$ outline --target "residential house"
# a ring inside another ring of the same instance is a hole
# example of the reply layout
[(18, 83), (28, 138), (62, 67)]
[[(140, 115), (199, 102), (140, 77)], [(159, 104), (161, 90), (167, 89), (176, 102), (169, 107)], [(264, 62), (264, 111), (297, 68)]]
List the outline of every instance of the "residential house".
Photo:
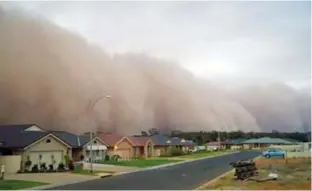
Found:
[(151, 138), (147, 137), (142, 137), (130, 136), (132, 137), (128, 137), (133, 144), (133, 157), (142, 157), (147, 158), (153, 156), (154, 148), (154, 144)]
[(244, 148), (251, 149), (258, 149), (267, 148), (274, 145), (290, 145), (295, 144), (291, 142), (283, 139), (278, 138), (262, 137), (263, 138), (253, 139), (249, 139), (245, 141), (242, 142), (242, 143), (244, 146)]
[(72, 150), (72, 159), (75, 161), (89, 161), (92, 155), (92, 160), (104, 160), (107, 153), (107, 145), (103, 140), (96, 136), (91, 136), (93, 137), (91, 141), (90, 140), (90, 135), (87, 134), (83, 135), (77, 135), (64, 131), (49, 131), (53, 134), (71, 146)]
[(154, 151), (153, 155), (158, 157), (161, 156), (165, 156), (167, 154), (170, 144), (170, 138), (166, 136), (162, 135), (155, 135), (150, 137), (152, 140), (154, 144)]
[(45, 131), (37, 125), (33, 124), (27, 124), (23, 125), (0, 125), (0, 139), (2, 143), (0, 147), (1, 153), (0, 160), (0, 164), (6, 166), (6, 172), (11, 173), (15, 173), (20, 170), (24, 170), (26, 167), (26, 162), (30, 160), (31, 164), (28, 168), (31, 168), (33, 165), (45, 163), (47, 165), (52, 164), (56, 166), (57, 165), (65, 162), (64, 159), (66, 155), (71, 157), (71, 151), (72, 147), (70, 145), (51, 133)]
[(101, 133), (97, 135), (101, 140), (107, 144), (107, 155), (111, 156), (115, 155), (119, 155), (122, 159), (131, 159), (133, 155), (134, 144), (128, 137), (124, 136), (114, 133)]
[(209, 142), (205, 144), (207, 148), (207, 150), (215, 150), (222, 149), (226, 149), (226, 145), (225, 143), (221, 141), (222, 142), (216, 141), (211, 141), (213, 142)]
[(243, 142), (247, 140), (248, 139), (243, 138), (239, 138), (237, 139), (233, 139), (225, 141), (222, 143), (224, 144), (226, 149), (236, 150), (240, 150), (243, 149)]

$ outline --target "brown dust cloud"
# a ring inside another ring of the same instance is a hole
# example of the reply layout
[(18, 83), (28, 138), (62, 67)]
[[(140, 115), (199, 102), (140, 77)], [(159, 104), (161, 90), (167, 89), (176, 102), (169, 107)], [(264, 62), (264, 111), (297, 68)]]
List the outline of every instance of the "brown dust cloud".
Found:
[(69, 32), (45, 21), (20, 14), (4, 12), (0, 10), (0, 124), (18, 124), (25, 123), (36, 124), (46, 129), (63, 130), (79, 133), (90, 131), (118, 132), (124, 134), (135, 134), (151, 128), (158, 128), (163, 132), (172, 130), (189, 131), (207, 131), (216, 130), (269, 131), (273, 129), (281, 131), (288, 131), (310, 127), (310, 93), (306, 92), (299, 92), (285, 85), (279, 84), (238, 88), (229, 92), (204, 80), (194, 76), (177, 64), (169, 61), (157, 59), (143, 54), (109, 54), (95, 45), (89, 44), (81, 36)]

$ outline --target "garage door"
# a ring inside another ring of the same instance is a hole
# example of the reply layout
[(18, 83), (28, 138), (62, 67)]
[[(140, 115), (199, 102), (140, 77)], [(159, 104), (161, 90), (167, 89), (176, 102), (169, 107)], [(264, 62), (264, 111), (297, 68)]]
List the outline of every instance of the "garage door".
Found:
[(118, 155), (122, 158), (130, 158), (131, 154), (131, 150), (129, 149), (117, 149), (115, 153)]
[(63, 154), (62, 151), (50, 151), (48, 152), (44, 151), (42, 152), (31, 152), (29, 156), (30, 156), (30, 160), (32, 161), (32, 165), (37, 164), (39, 164), (39, 157), (41, 154), (41, 163), (46, 163), (47, 167), (50, 164), (52, 164), (53, 159), (52, 159), (53, 157), (56, 163), (55, 164), (57, 165), (63, 161), (62, 158)]

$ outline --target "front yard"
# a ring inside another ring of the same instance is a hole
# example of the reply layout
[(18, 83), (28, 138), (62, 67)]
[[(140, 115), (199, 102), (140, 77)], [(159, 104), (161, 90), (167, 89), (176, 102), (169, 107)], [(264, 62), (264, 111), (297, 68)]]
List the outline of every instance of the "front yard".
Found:
[(183, 161), (181, 160), (160, 159), (139, 159), (137, 160), (128, 160), (121, 161), (123, 160), (117, 161), (103, 161), (99, 163), (104, 164), (117, 165), (122, 166), (137, 167), (142, 168), (149, 167), (161, 165), (178, 162)]
[(259, 178), (263, 178), (267, 177), (269, 173), (274, 173), (278, 174), (277, 180), (271, 180), (263, 182), (257, 182), (251, 180), (245, 181), (236, 180), (234, 176), (234, 172), (212, 183), (201, 189), (206, 190), (311, 190), (311, 158), (295, 158), (284, 160), (286, 159), (266, 159), (262, 158), (255, 161), (258, 169), (259, 174)]
[(38, 186), (47, 185), (47, 183), (35, 182), (31, 181), (15, 180), (0, 180), (0, 190), (18, 190), (23, 189), (30, 188)]

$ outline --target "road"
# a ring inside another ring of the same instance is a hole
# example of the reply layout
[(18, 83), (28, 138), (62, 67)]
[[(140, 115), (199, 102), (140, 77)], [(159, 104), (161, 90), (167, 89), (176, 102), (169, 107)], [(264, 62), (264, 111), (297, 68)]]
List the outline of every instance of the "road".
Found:
[(234, 161), (251, 159), (261, 154), (256, 151), (243, 151), (245, 152), (235, 153), (227, 155), (204, 159), (168, 167), (137, 172), (116, 176), (84, 182), (51, 188), (48, 190), (191, 190), (196, 188), (208, 181), (232, 169), (229, 163)]

